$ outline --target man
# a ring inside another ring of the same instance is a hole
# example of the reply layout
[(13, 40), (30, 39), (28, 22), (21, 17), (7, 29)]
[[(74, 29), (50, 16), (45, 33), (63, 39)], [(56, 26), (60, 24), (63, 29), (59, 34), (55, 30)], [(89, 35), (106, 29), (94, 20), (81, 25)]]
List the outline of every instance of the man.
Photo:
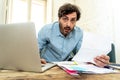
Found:
[[(40, 56), (44, 59), (41, 59), (42, 64), (43, 63), (57, 61), (64, 61), (69, 60), (77, 53), (81, 46), (83, 36), (83, 32), (80, 28), (76, 26), (76, 23), (79, 19), (81, 15), (81, 14), (78, 7), (75, 5), (71, 4), (67, 3), (69, 4), (65, 4), (60, 7), (58, 11), (58, 22), (53, 22), (55, 23), (45, 25), (39, 32), (38, 35), (38, 44), (39, 42)], [(102, 67), (108, 64), (109, 62), (109, 57), (106, 55), (100, 55), (102, 56), (98, 56), (94, 58), (94, 60), (96, 63), (96, 65)]]

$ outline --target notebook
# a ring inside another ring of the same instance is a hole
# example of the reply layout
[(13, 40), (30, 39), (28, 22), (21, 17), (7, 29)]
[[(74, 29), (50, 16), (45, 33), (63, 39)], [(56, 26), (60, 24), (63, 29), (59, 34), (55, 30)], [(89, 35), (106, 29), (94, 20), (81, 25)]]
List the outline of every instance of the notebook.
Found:
[(30, 22), (25, 22), (27, 23), (21, 23), (5, 24), (0, 24), (0, 69), (4, 69), (17, 70), (23, 71), (40, 72), (45, 72), (43, 71), (47, 70), (52, 67), (56, 65), (52, 63), (48, 63), (45, 65), (43, 67), (40, 61), (40, 58), (38, 44), (36, 36), (35, 26), (34, 23)]

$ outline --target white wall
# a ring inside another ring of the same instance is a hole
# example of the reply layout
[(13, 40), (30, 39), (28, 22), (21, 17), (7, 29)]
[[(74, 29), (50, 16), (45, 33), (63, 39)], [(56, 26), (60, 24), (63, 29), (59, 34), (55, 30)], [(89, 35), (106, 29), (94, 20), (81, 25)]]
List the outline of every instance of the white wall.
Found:
[(5, 15), (4, 17), (5, 13), (5, 1), (7, 0), (0, 0), (0, 24), (5, 23)]
[(119, 24), (120, 15), (120, 8), (119, 3), (120, 1), (118, 0), (75, 0), (75, 4), (77, 4), (81, 9), (82, 15), (80, 21), (76, 24), (79, 25), (83, 30), (95, 33), (97, 33), (105, 35), (110, 36), (115, 44), (116, 49), (116, 53), (117, 63), (120, 63), (120, 58), (119, 60), (120, 54), (120, 48), (119, 50), (120, 46), (120, 34), (119, 36), (120, 28), (119, 29), (120, 23)]
[[(80, 20), (77, 24), (81, 26), (85, 31), (91, 31), (97, 33), (105, 34), (108, 35), (113, 36), (111, 32), (112, 30), (113, 32), (113, 27), (112, 29), (113, 24), (112, 17), (113, 13), (110, 7), (111, 3), (110, 4), (110, 0), (81, 0), (76, 0), (76, 4), (81, 8), (82, 15)], [(109, 1), (109, 5), (108, 2), (108, 1)]]
[(114, 25), (113, 26), (115, 30), (114, 38), (115, 40), (116, 51), (117, 55), (116, 53), (117, 61), (119, 64), (120, 62), (120, 3), (119, 5), (120, 1), (118, 0), (112, 0), (113, 6), (112, 4), (113, 8), (113, 19)]

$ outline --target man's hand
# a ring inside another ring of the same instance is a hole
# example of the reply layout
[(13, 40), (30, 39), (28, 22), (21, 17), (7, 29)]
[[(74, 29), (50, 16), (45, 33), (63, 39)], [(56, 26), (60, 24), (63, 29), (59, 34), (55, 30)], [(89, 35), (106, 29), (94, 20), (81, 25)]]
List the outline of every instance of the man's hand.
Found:
[(46, 64), (47, 63), (45, 59), (40, 59), (40, 60), (42, 64)]
[(97, 66), (102, 67), (103, 67), (109, 64), (110, 57), (106, 55), (100, 55), (102, 56), (98, 56), (94, 58), (94, 60)]

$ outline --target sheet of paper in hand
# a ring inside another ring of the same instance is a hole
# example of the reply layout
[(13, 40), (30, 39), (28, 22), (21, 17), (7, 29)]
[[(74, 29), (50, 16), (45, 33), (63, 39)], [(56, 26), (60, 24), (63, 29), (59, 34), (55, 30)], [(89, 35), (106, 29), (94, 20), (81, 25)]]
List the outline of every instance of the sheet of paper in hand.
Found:
[(76, 55), (74, 56), (72, 60), (82, 62), (90, 62), (94, 63), (94, 60), (93, 60), (96, 56), (104, 54), (108, 54), (111, 50), (111, 43), (112, 41), (109, 37), (101, 35), (91, 33), (85, 32), (84, 31), (83, 40), (83, 41), (80, 49)]

